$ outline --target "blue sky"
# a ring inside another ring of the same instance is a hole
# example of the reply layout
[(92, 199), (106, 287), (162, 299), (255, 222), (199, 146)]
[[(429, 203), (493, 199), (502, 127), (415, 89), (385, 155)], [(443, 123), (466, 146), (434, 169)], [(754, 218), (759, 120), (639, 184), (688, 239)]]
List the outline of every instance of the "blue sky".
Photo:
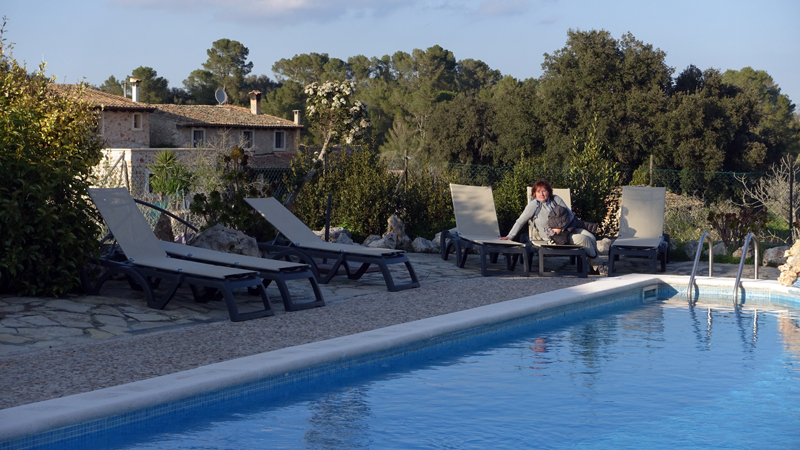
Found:
[(642, 0), (468, 0), (131, 0), (3, 0), (0, 13), (8, 18), (6, 40), (15, 43), (14, 57), (32, 68), (45, 58), (49, 75), (57, 75), (60, 83), (80, 80), (99, 85), (111, 75), (121, 79), (140, 66), (151, 66), (174, 87), (180, 87), (191, 71), (200, 68), (213, 41), (222, 38), (237, 40), (249, 48), (254, 73), (276, 78), (270, 69), (277, 60), (303, 53), (324, 53), (343, 59), (359, 54), (371, 57), (439, 45), (453, 52), (457, 60), (472, 58), (486, 62), (490, 67), (520, 79), (541, 76), (543, 55), (565, 47), (568, 29), (606, 29), (617, 39), (629, 31), (639, 40), (665, 51), (667, 64), (675, 69), (675, 76), (692, 63), (701, 69), (740, 69), (747, 66), (767, 71), (795, 104), (800, 98), (800, 0), (676, 0), (671, 2)]

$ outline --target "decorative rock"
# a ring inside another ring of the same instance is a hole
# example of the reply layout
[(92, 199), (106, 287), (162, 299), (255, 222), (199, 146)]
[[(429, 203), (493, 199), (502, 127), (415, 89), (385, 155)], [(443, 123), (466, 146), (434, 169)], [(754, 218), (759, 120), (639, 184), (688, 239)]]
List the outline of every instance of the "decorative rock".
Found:
[(367, 246), (371, 248), (380, 248), (395, 249), (397, 245), (397, 236), (393, 233), (387, 233), (384, 237), (377, 240), (373, 241), (369, 244)]
[[(741, 258), (743, 249), (743, 247), (739, 247), (736, 251), (733, 252), (732, 256), (736, 258)], [(748, 247), (748, 251), (746, 257), (746, 258), (750, 258), (753, 257), (754, 251), (753, 245), (749, 245)], [(716, 255), (716, 250), (715, 253)]]
[(397, 241), (401, 242), (406, 235), (404, 229), (404, 224), (397, 214), (394, 214), (387, 220), (388, 224), (387, 232), (382, 236), (385, 237), (392, 232), (397, 237)]
[(154, 233), (158, 239), (163, 241), (172, 242), (176, 239), (173, 233), (171, 220), (169, 216), (168, 216), (162, 212), (154, 228)]
[(797, 240), (791, 248), (784, 253), (786, 259), (786, 263), (780, 266), (781, 273), (778, 278), (779, 283), (784, 286), (792, 286), (797, 279), (800, 272), (800, 240)]
[(597, 240), (597, 244), (598, 252), (601, 254), (607, 254), (613, 241), (612, 239), (608, 238), (603, 238), (602, 240), (598, 241)]
[(768, 249), (764, 252), (762, 265), (767, 266), (776, 267), (786, 263), (787, 261), (785, 254), (790, 248), (787, 244), (783, 246), (781, 246)]
[(351, 245), (355, 244), (355, 243), (351, 237), (346, 233), (337, 233), (336, 238), (331, 240), (331, 242), (341, 244), (346, 244)]
[(404, 235), (401, 240), (398, 241), (396, 249), (400, 249), (405, 251), (408, 252), (413, 252), (412, 240), (406, 235)]
[[(728, 254), (727, 249), (724, 244), (725, 243), (720, 242), (713, 246), (713, 253), (715, 256), (718, 255), (726, 255)], [(703, 250), (702, 256), (707, 258), (710, 255), (706, 249), (704, 252)], [(694, 258), (694, 254), (693, 253), (692, 258)]]
[(369, 235), (362, 244), (362, 246), (369, 247), (372, 243), (376, 241), (381, 240), (381, 237), (377, 235)]
[(196, 235), (189, 241), (188, 245), (229, 253), (237, 254), (256, 257), (260, 257), (260, 252), (255, 238), (246, 235), (240, 231), (227, 228), (218, 224)]
[(420, 253), (435, 253), (439, 251), (439, 247), (435, 245), (430, 241), (421, 237), (417, 237), (412, 243), (413, 251)]
[(684, 246), (684, 252), (689, 259), (690, 257), (690, 260), (694, 260), (696, 253), (698, 245), (698, 241), (696, 240), (692, 240), (694, 241), (688, 241)]
[[(329, 234), (328, 241), (331, 242), (343, 243), (347, 240), (341, 237), (343, 235), (350, 239), (350, 243), (352, 243), (352, 232), (342, 227), (331, 227), (329, 230)], [(314, 231), (314, 233), (324, 240), (325, 232), (324, 228), (319, 231)]]

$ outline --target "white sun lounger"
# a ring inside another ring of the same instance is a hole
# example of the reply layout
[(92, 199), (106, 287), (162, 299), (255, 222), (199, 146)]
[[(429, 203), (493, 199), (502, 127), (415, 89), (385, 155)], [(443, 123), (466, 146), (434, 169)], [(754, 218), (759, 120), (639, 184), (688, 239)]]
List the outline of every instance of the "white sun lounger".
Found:
[[(477, 249), (480, 255), (481, 265), (481, 274), (485, 276), (513, 272), (517, 259), (521, 256), (525, 275), (529, 274), (528, 255), (531, 250), (530, 244), (522, 243), (509, 240), (500, 240), (499, 226), (491, 187), (450, 184), (450, 187), (458, 234), (450, 237), (455, 248), (458, 267), (464, 267), (468, 253)], [(506, 255), (506, 271), (489, 271), (488, 266), (489, 262), (495, 262), (499, 254)], [(440, 237), (443, 241), (446, 236)]]
[[(124, 253), (123, 260), (101, 259), (100, 263), (107, 269), (91, 288), (91, 292), (98, 293), (103, 284), (114, 274), (121, 273), (127, 277), (133, 287), (141, 288), (146, 296), (148, 307), (162, 310), (172, 298), (181, 284), (186, 283), (190, 286), (197, 301), (207, 301), (212, 295), (201, 296), (196, 288), (205, 287), (221, 294), (225, 301), (232, 321), (247, 320), (274, 314), (262, 282), (255, 271), (207, 264), (168, 257), (133, 199), (125, 188), (89, 189), (89, 194)], [(246, 313), (239, 312), (231, 290), (239, 288), (256, 289), (261, 296), (264, 309)], [(163, 280), (169, 284), (160, 298), (156, 300), (154, 290)]]
[(660, 272), (666, 272), (668, 237), (663, 233), (666, 192), (665, 187), (623, 186), (620, 211), (619, 235), (611, 245), (609, 251), (609, 275), (614, 274), (614, 264), (620, 255), (635, 256), (649, 258), (651, 265), (651, 273), (656, 273), (657, 261), (661, 262)]
[[(367, 248), (356, 245), (338, 244), (324, 241), (273, 197), (266, 198), (250, 198), (244, 199), (281, 233), (290, 241), (288, 246), (271, 243), (259, 243), (261, 248), (271, 251), (299, 252), (304, 261), (315, 267), (314, 257), (333, 260), (333, 264), (325, 276), (320, 275), (319, 282), (324, 284), (329, 282), (337, 273), (339, 268), (343, 267), (348, 278), (355, 280), (360, 279), (370, 266), (374, 264), (380, 269), (388, 290), (392, 292), (416, 287), (420, 285), (415, 272), (404, 251), (387, 249)], [(410, 282), (396, 285), (387, 265), (404, 263), (410, 277)], [(357, 263), (361, 265), (357, 271), (351, 272), (349, 263)]]

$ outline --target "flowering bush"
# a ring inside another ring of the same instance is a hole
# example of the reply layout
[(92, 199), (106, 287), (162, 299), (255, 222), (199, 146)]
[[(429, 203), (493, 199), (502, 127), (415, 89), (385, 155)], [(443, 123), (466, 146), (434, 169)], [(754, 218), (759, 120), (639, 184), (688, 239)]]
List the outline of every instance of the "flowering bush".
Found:
[(366, 129), (371, 125), (368, 116), (369, 111), (366, 104), (358, 100), (353, 100), (352, 96), (355, 92), (355, 83), (346, 81), (342, 82), (333, 82), (329, 81), (321, 84), (315, 82), (305, 87), (305, 92), (308, 96), (306, 111), (308, 120), (322, 131), (324, 139), (322, 154), (331, 142), (339, 141), (348, 144), (352, 144), (357, 140), (362, 137)]

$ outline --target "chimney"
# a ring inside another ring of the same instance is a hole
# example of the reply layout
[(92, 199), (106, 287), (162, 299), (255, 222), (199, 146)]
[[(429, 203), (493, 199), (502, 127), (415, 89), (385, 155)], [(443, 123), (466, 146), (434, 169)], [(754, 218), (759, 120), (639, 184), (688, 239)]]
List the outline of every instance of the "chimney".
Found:
[(253, 91), (249, 92), (250, 100), (250, 104), (251, 114), (256, 115), (261, 115), (261, 107), (260, 103), (261, 99), (261, 91)]
[(135, 102), (139, 102), (139, 95), (138, 88), (139, 82), (142, 80), (135, 78), (130, 78), (132, 93), (132, 101)]
[(299, 125), (300, 125), (300, 111), (298, 110), (293, 110), (294, 116), (294, 124)]

